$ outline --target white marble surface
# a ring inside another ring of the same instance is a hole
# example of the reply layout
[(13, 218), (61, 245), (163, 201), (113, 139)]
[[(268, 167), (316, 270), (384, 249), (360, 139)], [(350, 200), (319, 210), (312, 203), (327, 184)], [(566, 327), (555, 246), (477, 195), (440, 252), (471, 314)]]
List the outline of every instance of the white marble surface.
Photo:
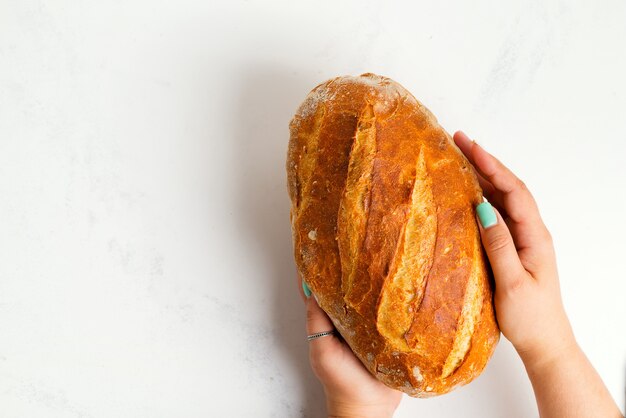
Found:
[[(578, 339), (623, 410), (626, 367), (626, 275), (624, 271), (626, 195), (626, 3), (622, 1), (421, 1), (417, 2), (333, 1), (295, 1), (1, 0), (0, 5), (0, 412), (3, 417), (312, 417), (323, 415), (323, 395), (307, 364), (303, 309), (294, 279), (284, 167), (289, 118), (311, 87), (332, 76), (370, 71), (394, 77), (423, 101), (450, 132), (462, 128), (513, 168), (533, 190), (556, 241), (565, 303)], [(428, 400), (405, 398), (396, 417), (536, 417), (533, 395), (522, 366), (508, 342), (503, 340), (483, 376), (450, 395)]]

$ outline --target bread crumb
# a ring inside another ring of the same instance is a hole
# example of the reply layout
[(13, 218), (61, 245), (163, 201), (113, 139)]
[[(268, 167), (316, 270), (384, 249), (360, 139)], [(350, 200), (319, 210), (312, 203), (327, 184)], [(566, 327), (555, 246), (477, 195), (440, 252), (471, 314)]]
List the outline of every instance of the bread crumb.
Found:
[(422, 382), (423, 381), (423, 377), (419, 368), (420, 367), (415, 366), (412, 371), (413, 375), (418, 382)]
[(317, 233), (316, 229), (309, 231), (308, 236), (308, 238), (315, 241), (317, 238)]

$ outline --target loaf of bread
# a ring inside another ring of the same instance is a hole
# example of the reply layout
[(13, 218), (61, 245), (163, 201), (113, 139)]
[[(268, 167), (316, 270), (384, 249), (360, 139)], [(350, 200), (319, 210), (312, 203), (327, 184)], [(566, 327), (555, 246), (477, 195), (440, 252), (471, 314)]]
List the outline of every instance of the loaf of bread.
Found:
[(387, 385), (417, 398), (442, 394), (471, 381), (481, 373), (493, 352), (500, 336), (494, 314), (490, 271), (483, 253), (473, 208), (482, 201), (482, 192), (470, 164), (432, 114), (406, 90), (391, 79), (368, 73), (357, 77), (337, 77), (317, 86), (307, 97), (291, 121), (287, 160), (288, 188), (291, 204), (290, 217), (297, 269), (343, 338), (370, 372)]

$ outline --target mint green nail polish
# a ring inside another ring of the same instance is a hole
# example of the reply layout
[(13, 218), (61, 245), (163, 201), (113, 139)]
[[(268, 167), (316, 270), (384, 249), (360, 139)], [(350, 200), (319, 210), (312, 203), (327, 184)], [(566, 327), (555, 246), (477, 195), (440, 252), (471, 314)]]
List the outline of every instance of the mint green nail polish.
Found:
[(476, 207), (476, 211), (481, 224), (483, 228), (489, 228), (497, 223), (497, 219), (496, 214), (492, 206), (489, 202), (483, 202)]
[(307, 284), (303, 281), (302, 282), (302, 287), (305, 295), (308, 299), (311, 295), (311, 291)]

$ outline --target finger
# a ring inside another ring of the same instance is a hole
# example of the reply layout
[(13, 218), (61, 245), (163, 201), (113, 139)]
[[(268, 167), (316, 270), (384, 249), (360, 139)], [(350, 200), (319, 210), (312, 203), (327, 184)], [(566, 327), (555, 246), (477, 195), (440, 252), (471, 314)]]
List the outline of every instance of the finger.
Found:
[(473, 167), (472, 168), (472, 169), (477, 179), (485, 197), (490, 200), (494, 198), (496, 191), (495, 187), (488, 181)]
[[(302, 279), (298, 271), (296, 274), (296, 280), (299, 291), (300, 296), (305, 304), (308, 296), (305, 293), (305, 283)], [(309, 291), (307, 286), (307, 289), (310, 293), (310, 289)]]
[(457, 131), (453, 137), (454, 141), (461, 151), (472, 165), (472, 168), (476, 176), (485, 196), (491, 201), (495, 190), (492, 184), (486, 179), (478, 172), (474, 166), (475, 165), (471, 153), (471, 149), (475, 143), (462, 131)]
[(473, 171), (475, 174), (483, 191), (483, 195), (488, 199), (493, 206), (498, 208), (502, 213), (504, 210), (501, 203), (502, 198), (501, 194), (479, 171), (476, 167), (475, 164), (472, 153), (472, 149), (476, 144), (476, 142), (472, 140), (462, 131), (456, 131), (454, 138), (455, 142), (471, 164)]
[(454, 132), (453, 138), (455, 143), (470, 162), (473, 166), (474, 164), (473, 158), (470, 152), (473, 144), (473, 142), (465, 133), (461, 131)]
[(529, 222), (536, 223), (535, 221), (540, 220), (537, 206), (530, 192), (522, 181), (516, 176), (503, 164), (493, 156), (486, 151), (478, 144), (474, 143), (471, 152), (475, 166), (483, 177), (489, 181), (502, 196), (502, 204), (508, 215), (514, 221), (520, 223)]
[(487, 201), (477, 206), (476, 213), (480, 230), (482, 242), (490, 262), (495, 279), (497, 291), (509, 291), (514, 290), (519, 287), (528, 275), (521, 262), (516, 248), (510, 232), (501, 215)]
[(524, 251), (524, 258), (534, 260), (533, 264), (538, 265), (549, 263), (551, 259), (551, 237), (540, 216), (536, 202), (524, 183), (511, 172), (507, 167), (477, 144), (472, 149), (472, 154), (477, 167), (496, 189), (496, 194), (501, 194), (502, 205), (507, 214), (509, 223), (513, 222), (515, 225), (510, 228), (518, 251)]
[(319, 306), (315, 298), (311, 296), (307, 301), (307, 332), (309, 335), (321, 332), (329, 331), (334, 329), (332, 322), (327, 315)]
[[(306, 326), (308, 335), (334, 330), (334, 327), (331, 321), (327, 315), (319, 306), (315, 298), (310, 296), (306, 302), (307, 312), (306, 316), (307, 320)], [(321, 349), (322, 350), (339, 342), (334, 335), (317, 338), (309, 342), (311, 350)]]
[(556, 276), (556, 265), (554, 248), (552, 242), (552, 238), (546, 228), (542, 236), (533, 237), (528, 231), (524, 231), (524, 225), (509, 221), (508, 223), (509, 229), (518, 249), (518, 255), (525, 269), (537, 280), (544, 276), (540, 273), (547, 272), (554, 272), (555, 274), (545, 276), (546, 277)]

